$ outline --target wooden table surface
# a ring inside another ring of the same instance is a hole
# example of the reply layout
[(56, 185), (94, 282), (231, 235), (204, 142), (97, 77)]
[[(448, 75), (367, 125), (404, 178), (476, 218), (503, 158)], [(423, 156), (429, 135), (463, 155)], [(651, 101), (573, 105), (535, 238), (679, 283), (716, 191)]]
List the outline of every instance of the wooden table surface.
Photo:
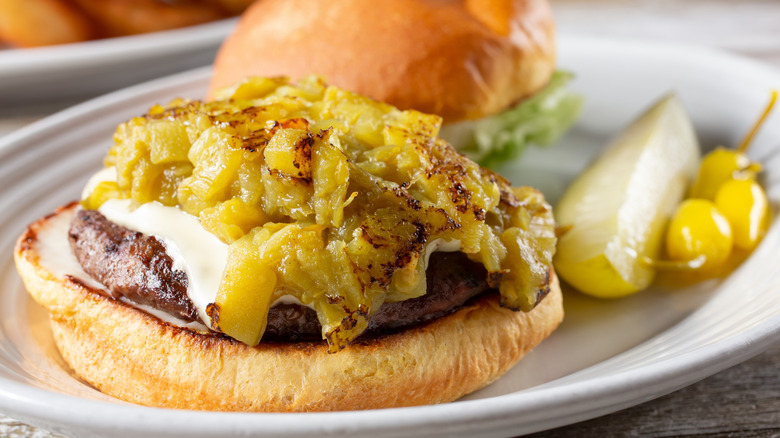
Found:
[[(669, 395), (613, 414), (576, 424), (531, 435), (536, 438), (637, 436), (654, 437), (780, 437), (780, 338), (777, 344), (752, 359)], [(716, 47), (773, 64), (780, 69), (780, 1), (770, 0), (551, 0), (561, 32), (616, 37), (632, 37), (671, 42), (682, 42)], [(25, 437), (48, 438), (56, 436), (46, 431), (32, 427), (0, 414), (0, 437)], [(0, 136), (45, 115), (58, 108), (46, 108), (20, 115), (5, 111), (0, 115)]]

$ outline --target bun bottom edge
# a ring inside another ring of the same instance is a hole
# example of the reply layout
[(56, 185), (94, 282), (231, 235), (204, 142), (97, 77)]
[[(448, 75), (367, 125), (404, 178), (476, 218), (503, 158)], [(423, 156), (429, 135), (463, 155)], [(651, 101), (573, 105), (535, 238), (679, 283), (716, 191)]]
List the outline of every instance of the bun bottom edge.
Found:
[(409, 406), (449, 402), (481, 388), (496, 380), (557, 328), (563, 317), (562, 295), (557, 278), (553, 273), (548, 296), (531, 312), (515, 312), (499, 307), (497, 295), (484, 296), (455, 312), (425, 325), (375, 339), (358, 340), (338, 353), (329, 354), (325, 342), (283, 343), (263, 343), (253, 348), (223, 336), (200, 333), (166, 323), (142, 311), (102, 295), (71, 276), (58, 277), (40, 265), (36, 238), (51, 216), (31, 225), (18, 241), (15, 252), (17, 268), (31, 296), (49, 312), (55, 342), (64, 359), (78, 376), (102, 392), (128, 402), (154, 407), (225, 411), (284, 412), (355, 410)]

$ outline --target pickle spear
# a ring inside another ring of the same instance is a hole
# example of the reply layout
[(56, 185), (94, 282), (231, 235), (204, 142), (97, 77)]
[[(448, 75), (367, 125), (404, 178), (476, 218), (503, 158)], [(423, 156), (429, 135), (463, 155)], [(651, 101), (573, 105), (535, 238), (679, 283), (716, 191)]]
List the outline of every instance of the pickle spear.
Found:
[(658, 258), (665, 225), (686, 192), (687, 187), (695, 176), (699, 159), (699, 147), (692, 124), (683, 106), (674, 95), (668, 95), (656, 103), (610, 142), (601, 155), (568, 188), (556, 208), (556, 220), (561, 227), (569, 230), (559, 238), (554, 264), (559, 275), (571, 285), (584, 293), (605, 298), (625, 296), (647, 287), (653, 281), (655, 270), (645, 261)]

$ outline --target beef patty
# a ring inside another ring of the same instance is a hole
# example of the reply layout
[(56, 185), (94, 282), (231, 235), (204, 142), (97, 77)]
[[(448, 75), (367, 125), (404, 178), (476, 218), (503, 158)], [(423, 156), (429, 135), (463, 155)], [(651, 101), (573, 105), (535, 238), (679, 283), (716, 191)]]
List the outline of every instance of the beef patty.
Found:
[[(173, 268), (173, 261), (166, 251), (165, 244), (158, 239), (113, 223), (96, 210), (79, 209), (72, 222), (69, 232), (69, 239), (72, 250), (85, 272), (105, 286), (113, 298), (125, 297), (133, 302), (151, 306), (187, 321), (199, 321), (197, 309), (187, 295), (187, 274)], [(384, 303), (370, 320), (366, 335), (379, 335), (397, 331), (427, 322), (455, 311), (463, 306), (472, 298), (491, 289), (486, 281), (487, 273), (482, 265), (469, 260), (465, 254), (458, 252), (436, 252), (431, 255), (427, 271), (427, 293), (420, 297), (393, 303)], [(303, 305), (281, 303), (271, 307), (263, 341), (300, 341), (321, 339), (321, 328), (315, 311)]]

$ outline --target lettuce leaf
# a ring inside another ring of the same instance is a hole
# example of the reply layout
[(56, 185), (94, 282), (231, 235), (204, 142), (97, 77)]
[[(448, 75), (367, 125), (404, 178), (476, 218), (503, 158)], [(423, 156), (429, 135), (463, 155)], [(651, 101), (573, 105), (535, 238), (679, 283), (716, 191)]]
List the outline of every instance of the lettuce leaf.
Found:
[(477, 120), (460, 122), (442, 128), (441, 137), (448, 141), (460, 152), (482, 165), (488, 167), (518, 157), (528, 145), (546, 146), (554, 142), (569, 129), (579, 115), (583, 100), (582, 96), (573, 93), (565, 87), (573, 77), (572, 73), (556, 70), (547, 86), (529, 98), (524, 100), (514, 107), (496, 115)]

